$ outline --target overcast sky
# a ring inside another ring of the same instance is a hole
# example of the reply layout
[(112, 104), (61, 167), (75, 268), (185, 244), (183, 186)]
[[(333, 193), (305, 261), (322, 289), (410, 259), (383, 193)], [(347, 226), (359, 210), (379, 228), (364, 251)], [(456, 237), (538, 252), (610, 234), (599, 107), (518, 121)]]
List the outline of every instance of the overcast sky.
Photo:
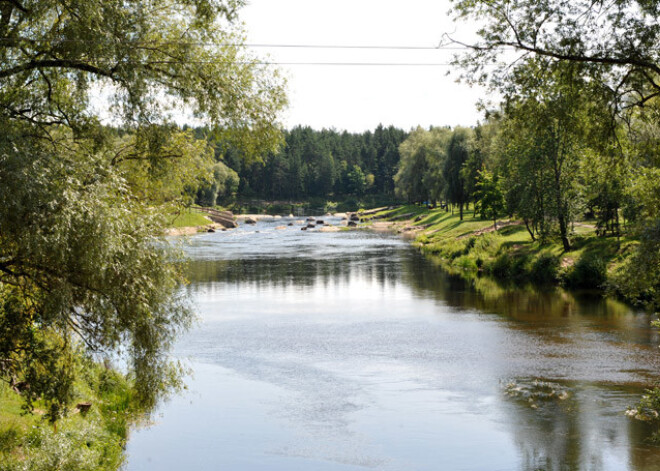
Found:
[[(283, 116), (284, 125), (289, 128), (299, 124), (353, 131), (373, 129), (380, 123), (408, 129), (421, 125), (474, 125), (481, 117), (475, 106), (478, 99), (485, 98), (485, 90), (455, 83), (458, 74), (446, 66), (349, 66), (281, 65), (288, 79), (290, 106)], [(444, 33), (452, 33), (455, 37), (467, 39), (471, 37), (469, 25), (455, 25), (447, 15), (450, 5), (448, 0), (262, 0), (250, 0), (250, 4), (242, 10), (241, 16), (248, 30), (248, 43), (303, 45), (388, 46), (438, 46)], [(449, 63), (453, 50), (419, 50), (258, 48), (259, 54), (268, 55), (273, 62), (285, 62)]]

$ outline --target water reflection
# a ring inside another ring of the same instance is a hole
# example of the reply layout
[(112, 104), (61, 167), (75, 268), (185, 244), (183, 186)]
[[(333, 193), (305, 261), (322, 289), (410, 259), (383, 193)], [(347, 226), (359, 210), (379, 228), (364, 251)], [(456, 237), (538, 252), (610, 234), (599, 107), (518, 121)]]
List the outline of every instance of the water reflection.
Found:
[[(296, 229), (275, 232), (271, 223), (228, 234), (213, 234), (193, 240), (189, 290), (200, 307), (201, 325), (177, 345), (178, 354), (197, 362), (198, 377), (191, 386), (198, 396), (171, 403), (164, 409), (162, 423), (131, 438), (129, 471), (173, 469), (182, 461), (194, 469), (343, 470), (513, 469), (518, 470), (660, 470), (660, 451), (644, 442), (650, 430), (624, 416), (623, 411), (634, 402), (642, 387), (658, 378), (657, 332), (649, 327), (649, 315), (612, 300), (555, 290), (510, 289), (481, 278), (472, 284), (444, 273), (399, 239), (367, 233), (306, 234)], [(550, 400), (534, 403), (504, 394), (508, 382), (528, 383), (538, 378), (557, 383), (569, 393), (567, 400)], [(181, 460), (169, 450), (195, 448), (195, 455)], [(188, 443), (180, 430), (196, 429), (195, 442)], [(153, 453), (164, 454), (157, 463)], [(214, 452), (221, 442), (222, 454)]]

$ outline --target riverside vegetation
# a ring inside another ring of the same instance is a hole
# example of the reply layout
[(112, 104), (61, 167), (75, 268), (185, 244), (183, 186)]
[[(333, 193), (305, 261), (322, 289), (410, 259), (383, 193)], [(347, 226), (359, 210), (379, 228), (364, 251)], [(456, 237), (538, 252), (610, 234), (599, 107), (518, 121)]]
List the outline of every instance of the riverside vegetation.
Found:
[[(299, 128), (283, 133), (276, 119), (287, 102), (279, 73), (243, 47), (245, 33), (236, 18), (244, 0), (177, 0), (166, 2), (0, 0), (0, 306), (0, 378), (2, 382), (1, 467), (57, 469), (49, 459), (63, 459), (69, 469), (115, 469), (126, 426), (114, 429), (106, 405), (123, 425), (131, 422), (135, 411), (149, 412), (165, 393), (178, 385), (178, 370), (166, 353), (178, 334), (191, 323), (192, 312), (180, 289), (185, 282), (181, 254), (162, 241), (162, 228), (168, 224), (166, 216), (195, 201), (216, 205), (221, 197), (361, 198), (368, 194), (454, 208), (454, 217), (439, 208), (422, 214), (418, 224), (430, 225), (417, 243), (463, 272), (485, 271), (501, 277), (558, 280), (573, 286), (606, 286), (630, 300), (657, 306), (660, 298), (660, 5), (647, 1), (567, 1), (454, 0), (455, 20), (481, 23), (476, 44), (461, 44), (446, 38), (461, 50), (453, 61), (465, 80), (481, 83), (500, 93), (501, 103), (484, 103), (484, 121), (473, 128), (421, 128), (408, 133), (390, 127), (356, 135)], [(172, 120), (172, 110), (191, 112), (206, 125), (203, 129), (180, 128)], [(115, 127), (105, 126), (95, 98), (99, 89), (112, 90), (107, 108)], [(479, 236), (454, 237), (497, 222), (502, 218), (518, 222)], [(123, 371), (105, 374), (98, 362), (117, 355), (123, 356)], [(86, 416), (70, 414), (78, 400), (87, 399), (94, 404)], [(83, 442), (77, 427), (88, 427), (93, 440)], [(118, 386), (108, 386), (103, 374), (113, 375)]]
[[(194, 114), (249, 160), (275, 148), (281, 135), (276, 116), (286, 103), (284, 84), (276, 72), (243, 46), (245, 34), (236, 14), (243, 4), (240, 0), (176, 0), (168, 2), (21, 0), (0, 2), (0, 224), (0, 469), (116, 470), (120, 465), (129, 425), (149, 414), (166, 394), (180, 385), (180, 368), (167, 353), (178, 334), (189, 326), (194, 315), (181, 289), (185, 283), (181, 253), (163, 240), (162, 228), (170, 222), (167, 217), (186, 204), (198, 186), (214, 177), (213, 148), (172, 122), (172, 110)], [(109, 90), (108, 100), (99, 99), (99, 90)], [(109, 358), (122, 368), (105, 368)], [(103, 125), (103, 119), (111, 119), (114, 127)]]

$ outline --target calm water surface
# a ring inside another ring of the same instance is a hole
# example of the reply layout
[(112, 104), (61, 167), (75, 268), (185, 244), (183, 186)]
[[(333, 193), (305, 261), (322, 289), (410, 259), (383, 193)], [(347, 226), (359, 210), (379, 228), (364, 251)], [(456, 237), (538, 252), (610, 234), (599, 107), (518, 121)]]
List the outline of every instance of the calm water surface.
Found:
[[(187, 391), (162, 406), (151, 427), (133, 431), (128, 446), (128, 471), (211, 470), (326, 471), (389, 470), (660, 470), (660, 449), (644, 442), (650, 430), (623, 415), (626, 407), (635, 403), (643, 387), (660, 378), (659, 337), (649, 326), (650, 317), (614, 301), (556, 291), (506, 290), (484, 279), (472, 286), (445, 274), (397, 237), (366, 232), (304, 233), (297, 227), (275, 230), (282, 220), (194, 237), (188, 250), (192, 258), (189, 289), (198, 308), (200, 323), (177, 344), (175, 355), (189, 362), (195, 372)], [(531, 400), (523, 393), (534, 390), (535, 380), (548, 381), (566, 399)]]

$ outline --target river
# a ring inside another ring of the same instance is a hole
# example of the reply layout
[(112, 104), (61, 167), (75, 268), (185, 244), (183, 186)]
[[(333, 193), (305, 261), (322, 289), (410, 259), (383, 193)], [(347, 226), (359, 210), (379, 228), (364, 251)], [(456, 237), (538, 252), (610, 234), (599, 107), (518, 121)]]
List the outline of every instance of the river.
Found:
[[(285, 219), (194, 237), (186, 249), (191, 258), (189, 291), (199, 313), (199, 323), (177, 343), (174, 354), (194, 370), (186, 391), (161, 405), (151, 425), (132, 432), (127, 448), (127, 471), (222, 470), (240, 471), (473, 470), (660, 470), (660, 448), (646, 443), (650, 431), (644, 423), (626, 418), (625, 409), (636, 402), (644, 386), (660, 379), (659, 335), (650, 325), (651, 316), (613, 300), (555, 290), (507, 289), (483, 278), (474, 285), (446, 274), (398, 237), (365, 231), (329, 233), (304, 232), (295, 226), (278, 231), (275, 226), (289, 222)], [(546, 400), (537, 392), (551, 392)]]

